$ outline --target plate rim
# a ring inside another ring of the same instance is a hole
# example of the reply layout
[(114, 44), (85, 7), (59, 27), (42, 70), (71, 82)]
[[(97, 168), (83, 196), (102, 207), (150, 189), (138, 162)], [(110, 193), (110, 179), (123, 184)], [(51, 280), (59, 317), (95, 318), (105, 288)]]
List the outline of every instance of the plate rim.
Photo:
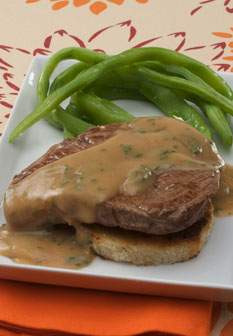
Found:
[[(9, 269), (9, 270), (14, 271), (27, 270), (40, 271), (44, 274), (45, 273), (56, 274), (64, 274), (79, 277), (77, 276), (86, 277), (92, 277), (107, 280), (136, 281), (142, 283), (162, 285), (167, 285), (193, 288), (214, 289), (219, 290), (223, 290), (233, 292), (233, 285), (225, 285), (213, 282), (214, 283), (202, 282), (198, 283), (194, 281), (192, 282), (188, 282), (179, 280), (167, 279), (150, 279), (141, 277), (127, 276), (120, 277), (120, 275), (116, 276), (104, 274), (99, 274), (83, 273), (79, 270), (66, 269), (24, 264), (2, 264), (0, 261), (0, 279), (1, 277), (1, 271)], [(18, 95), (15, 100), (11, 113), (3, 132), (0, 142), (0, 152), (5, 142), (8, 142), (8, 137), (11, 130), (18, 104), (19, 104), (24, 87), (33, 68), (38, 60), (42, 60), (43, 62), (51, 56), (34, 56), (31, 61), (24, 78), (21, 84), (20, 89)], [(233, 73), (221, 72), (216, 72), (220, 75), (224, 75), (226, 77), (233, 78)]]

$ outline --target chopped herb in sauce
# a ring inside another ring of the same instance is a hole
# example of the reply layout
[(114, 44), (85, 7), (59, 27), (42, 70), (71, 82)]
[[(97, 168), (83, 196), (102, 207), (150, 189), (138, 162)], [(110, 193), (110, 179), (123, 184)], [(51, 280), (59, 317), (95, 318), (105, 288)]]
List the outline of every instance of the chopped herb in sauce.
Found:
[(93, 260), (94, 256), (93, 252), (90, 247), (89, 240), (81, 243), (76, 239), (74, 228), (72, 231), (69, 226), (63, 226), (61, 225), (50, 227), (49, 230), (38, 232), (33, 231), (31, 232), (22, 232), (12, 231), (11, 234), (4, 235), (4, 227), (0, 229), (0, 239), (7, 245), (2, 254), (12, 259), (18, 263), (23, 263), (65, 268), (71, 268), (75, 269), (86, 266)]
[(192, 153), (192, 154), (197, 155), (201, 153), (202, 153), (203, 150), (201, 146), (197, 143), (191, 143), (190, 148), (190, 149)]
[(150, 185), (151, 181), (152, 176), (153, 178), (153, 174), (158, 168), (159, 170), (159, 166), (149, 167), (142, 165), (135, 170), (131, 172), (125, 181), (123, 185), (122, 190), (124, 194), (133, 196), (141, 192), (147, 188)]
[(133, 156), (136, 158), (139, 158), (143, 156), (143, 154), (141, 153), (137, 153)]
[(135, 172), (135, 176), (137, 176), (139, 182), (140, 179), (141, 181), (146, 180), (159, 168), (159, 166), (151, 167), (143, 166), (143, 165), (136, 171)]
[(81, 255), (79, 256), (68, 256), (70, 257), (66, 258), (66, 262), (78, 266), (83, 264), (86, 258), (86, 257)]
[(125, 155), (125, 156), (133, 158), (141, 158), (143, 155), (143, 153), (137, 151), (132, 145), (126, 144), (122, 144), (120, 145)]
[(147, 120), (151, 125), (155, 126), (155, 119), (153, 118), (148, 118)]
[(105, 191), (105, 188), (101, 187), (97, 187), (97, 190), (100, 191)]
[(81, 190), (83, 186), (83, 183), (82, 183), (84, 179), (83, 173), (81, 172), (77, 172), (75, 173), (76, 177), (76, 184), (77, 190)]
[[(27, 197), (28, 193), (29, 192), (25, 191), (23, 193), (23, 197)], [(4, 201), (5, 203), (5, 198), (6, 196), (5, 195), (7, 194), (4, 194)]]
[[(76, 231), (68, 233), (55, 231), (46, 233), (47, 238), (43, 236), (35, 237), (32, 233), (28, 237), (16, 234), (14, 236), (2, 238), (10, 246), (16, 247), (18, 262), (39, 263), (43, 265), (51, 265), (57, 267), (76, 268), (87, 265), (94, 257), (90, 246), (91, 234), (86, 224), (84, 230), (79, 223), (95, 223), (98, 204), (108, 201), (120, 192), (131, 196), (146, 192), (150, 193), (150, 188), (158, 186), (157, 179), (161, 173), (182, 167), (183, 162), (187, 159), (184, 169), (191, 171), (202, 164), (208, 167), (218, 166), (219, 160), (211, 150), (209, 144), (204, 141), (197, 131), (192, 137), (191, 126), (185, 134), (183, 124), (167, 118), (150, 119), (138, 118), (135, 122), (118, 130), (113, 137), (83, 151), (67, 156), (53, 164), (54, 170), (49, 170), (50, 165), (41, 168), (47, 174), (52, 174), (55, 170), (55, 179), (44, 180), (49, 182), (43, 184), (40, 175), (34, 174), (29, 178), (30, 186), (26, 182), (23, 190), (28, 196), (20, 191), (13, 199), (7, 200), (10, 207), (23, 198), (24, 204), (28, 203), (27, 211), (15, 213), (20, 222), (19, 226), (31, 222), (31, 227), (36, 226), (37, 214), (47, 201), (48, 206), (43, 209), (47, 214), (48, 223), (56, 222), (59, 214), (55, 209), (62, 209), (61, 219), (76, 227)], [(34, 184), (38, 184), (38, 201), (30, 204), (28, 188), (34, 193)], [(165, 185), (160, 191), (169, 190), (176, 187), (171, 183)], [(10, 248), (7, 255), (14, 259), (14, 250)], [(228, 189), (225, 188), (223, 195), (229, 197)], [(59, 189), (61, 185), (65, 186), (62, 194)], [(192, 154), (200, 154), (203, 145), (203, 155), (196, 156)], [(143, 201), (141, 201), (139, 207), (143, 209)], [(21, 220), (21, 214), (26, 217)], [(32, 250), (34, 255), (29, 255)], [(35, 213), (31, 208), (35, 208)]]
[[(80, 254), (79, 256), (71, 256), (65, 259), (66, 263), (70, 264), (74, 264), (76, 266), (81, 266), (87, 264), (88, 257), (90, 259), (92, 259), (92, 256), (91, 255), (88, 250), (87, 251), (83, 253), (83, 255)], [(90, 254), (90, 256), (88, 255)]]
[(64, 168), (63, 179), (61, 185), (61, 187), (63, 187), (69, 183), (74, 173), (74, 169), (71, 167), (67, 165), (65, 165)]
[(146, 180), (147, 179), (151, 176), (152, 176), (153, 171), (154, 170), (148, 167), (143, 167), (143, 173), (142, 180)]
[(137, 132), (143, 134), (148, 132), (144, 129), (142, 128), (141, 128), (136, 130)]
[(164, 160), (165, 159), (171, 154), (177, 152), (174, 150), (164, 150), (160, 152), (160, 160)]
[(216, 208), (215, 206), (214, 210), (216, 213), (224, 210), (224, 209), (220, 207)]
[(74, 262), (76, 258), (75, 256), (70, 256), (65, 260), (70, 263), (70, 262), (73, 263), (74, 263)]
[(126, 144), (122, 144), (120, 145), (125, 155), (128, 155), (131, 151), (132, 153), (133, 147), (132, 149), (132, 145)]
[(196, 165), (196, 167), (200, 166), (204, 166), (203, 167), (207, 165), (205, 162), (196, 162), (193, 160), (185, 160), (184, 159), (183, 164), (185, 164), (195, 167)]

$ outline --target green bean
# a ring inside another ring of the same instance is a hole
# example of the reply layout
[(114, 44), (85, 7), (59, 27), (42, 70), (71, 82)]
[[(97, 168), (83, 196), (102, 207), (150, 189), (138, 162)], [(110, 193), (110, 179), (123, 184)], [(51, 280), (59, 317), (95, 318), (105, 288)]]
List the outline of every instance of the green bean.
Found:
[[(219, 136), (224, 146), (227, 147), (232, 146), (233, 138), (231, 129), (227, 119), (224, 114), (218, 106), (205, 102), (201, 100), (191, 98), (191, 102), (192, 101), (203, 111), (209, 120), (210, 124)], [(186, 69), (181, 67), (173, 66), (167, 66), (167, 70), (171, 73), (179, 75), (187, 79), (200, 84), (209, 89), (209, 86), (201, 79), (197, 76)]]
[[(76, 63), (66, 69), (58, 75), (52, 83), (49, 89), (49, 93), (51, 94), (53, 92), (57, 89), (63, 86), (76, 77), (78, 73), (87, 68), (90, 66), (85, 63), (81, 62), (80, 63)], [(62, 107), (58, 106), (58, 107), (52, 111), (49, 115), (47, 115), (45, 119), (53, 126), (59, 129), (62, 129), (63, 127), (59, 121), (56, 115), (56, 113), (57, 109), (63, 110)], [(45, 97), (41, 96), (41, 101), (43, 101)]]
[(64, 127), (63, 132), (64, 139), (71, 139), (75, 137), (75, 135), (69, 131), (65, 128)]
[(84, 70), (91, 66), (87, 64), (82, 62), (77, 62), (79, 63), (76, 63), (67, 68), (56, 77), (52, 83), (49, 88), (49, 92), (50, 94), (56, 90), (57, 89), (63, 86), (73, 79), (83, 70)]
[(82, 116), (83, 114), (72, 101), (72, 99), (71, 99), (65, 110), (65, 112), (70, 114), (74, 116), (82, 119)]
[[(210, 130), (205, 131), (208, 128), (203, 119), (196, 110), (186, 103), (185, 104), (184, 99), (189, 99), (195, 103), (195, 99), (192, 99), (192, 94), (186, 92), (184, 95), (181, 90), (178, 94), (176, 89), (174, 92), (168, 91), (164, 88), (154, 88), (155, 92), (151, 89), (149, 83), (144, 82), (141, 86), (141, 92), (156, 105), (166, 114), (170, 112), (176, 114), (176, 110), (179, 115), (182, 111), (182, 119), (187, 121), (190, 117), (191, 124), (198, 129), (198, 125), (200, 125), (199, 131), (206, 132), (207, 137), (210, 137)], [(210, 86), (200, 78), (185, 68), (179, 66), (169, 65), (165, 65), (158, 62), (150, 61), (144, 61), (146, 62), (135, 63), (133, 67), (126, 66), (116, 69), (119, 81), (128, 82), (124, 78), (130, 76), (131, 82), (135, 82), (136, 86), (141, 82), (137, 78), (136, 72), (133, 68), (144, 65), (152, 69), (156, 69), (165, 73), (174, 75), (178, 75), (186, 79), (212, 90)], [(218, 107), (209, 103), (203, 103), (202, 110), (204, 105), (205, 113), (207, 116), (211, 125), (219, 135), (224, 145), (229, 146), (232, 142), (232, 133), (224, 114), (222, 112)], [(167, 98), (163, 100), (164, 97), (167, 93)], [(214, 111), (217, 115), (214, 116)], [(108, 78), (109, 82), (110, 78)]]
[[(108, 82), (116, 84), (117, 81), (122, 82), (125, 87), (130, 82), (130, 87), (141, 87), (140, 91), (147, 98), (155, 104), (161, 111), (170, 116), (176, 117), (188, 122), (189, 123), (209, 138), (211, 138), (211, 133), (207, 125), (204, 120), (194, 107), (191, 106), (187, 103), (183, 99), (179, 97), (169, 89), (163, 87), (152, 85), (148, 82), (144, 82), (140, 86), (140, 81), (137, 74), (133, 68), (129, 66), (126, 66), (115, 69), (114, 73), (107, 74), (108, 79), (104, 75), (103, 81), (107, 79), (107, 83)], [(136, 92), (135, 90), (127, 88), (129, 89), (122, 89), (122, 91)], [(97, 94), (101, 96), (101, 91), (96, 90)], [(136, 66), (142, 63), (137, 63)], [(114, 76), (112, 81), (111, 76)], [(142, 62), (143, 64), (147, 62)], [(128, 80), (130, 77), (130, 81)]]
[[(191, 97), (186, 97), (197, 105), (205, 114), (209, 120), (210, 124), (219, 136), (224, 146), (227, 147), (231, 146), (233, 141), (232, 132), (229, 124), (227, 119), (224, 114), (218, 106), (205, 102), (199, 99), (193, 98), (191, 93)], [(178, 75), (184, 78), (193, 82), (201, 85), (208, 90), (211, 89), (209, 85), (199, 77), (194, 74), (185, 68), (177, 66), (171, 65), (165, 66), (161, 64), (157, 64), (154, 62), (147, 62), (147, 66), (150, 66), (157, 69), (166, 71), (167, 73), (172, 74)]]
[[(196, 73), (215, 89), (225, 95), (231, 97), (232, 92), (223, 80), (210, 69), (201, 63), (187, 56), (177, 53), (173, 51), (161, 48), (139, 48), (137, 49), (131, 49), (118, 55), (109, 57), (103, 61), (78, 74), (78, 76), (61, 88), (58, 89), (48, 97), (30, 114), (26, 118), (20, 122), (10, 135), (9, 142), (12, 142), (29, 127), (42, 118), (45, 117), (63, 101), (75, 92), (84, 89), (103, 75), (106, 71), (110, 71), (114, 67), (131, 64), (141, 61), (154, 59), (155, 60), (163, 60), (164, 63), (169, 64), (175, 64), (184, 66)], [(203, 94), (204, 90), (193, 83), (184, 84), (185, 80), (183, 82), (179, 82), (179, 88), (191, 91), (193, 90), (206, 98), (206, 96), (215, 102), (219, 103), (220, 96), (222, 100), (222, 104), (229, 113), (233, 113), (233, 110), (229, 100), (220, 94), (216, 96), (212, 94)], [(50, 60), (40, 80), (40, 90), (38, 89), (42, 98), (47, 96), (49, 77), (55, 67), (53, 62)], [(97, 61), (92, 52), (84, 53), (82, 48), (77, 48), (75, 56), (81, 60), (87, 61)], [(179, 78), (171, 81), (169, 85), (176, 86), (177, 80), (181, 81), (183, 80)], [(153, 74), (154, 71), (142, 68), (141, 74), (145, 71)], [(61, 59), (61, 55), (59, 58), (56, 53), (53, 57), (56, 61)], [(162, 76), (166, 76), (159, 74), (161, 82), (167, 81)], [(74, 58), (72, 51), (69, 56), (70, 58)], [(65, 57), (67, 60), (67, 55), (65, 52)], [(61, 50), (59, 54), (63, 54)]]
[[(146, 65), (161, 70), (168, 71), (173, 74), (178, 74), (191, 81), (188, 81), (186, 81), (181, 78), (177, 77), (170, 77), (165, 74), (160, 74), (149, 69), (150, 73), (149, 78), (154, 73), (161, 77), (160, 79), (165, 86), (170, 86), (165, 83), (168, 78), (175, 83), (171, 86), (176, 94), (184, 98), (190, 98), (193, 93), (193, 87), (190, 87), (187, 91), (187, 87), (183, 92), (181, 84), (187, 84), (188, 87), (191, 82), (197, 85), (194, 87), (200, 87), (200, 91), (203, 97), (203, 94), (207, 100), (210, 95), (212, 97), (216, 95), (218, 96), (213, 98), (216, 102), (224, 106), (226, 105), (228, 110), (232, 111), (233, 107), (232, 102), (221, 95), (217, 92), (209, 85), (203, 80), (185, 68), (171, 65), (164, 65), (157, 62), (151, 61), (147, 61), (143, 62), (136, 63), (132, 66), (126, 66), (117, 68), (116, 71), (119, 81), (121, 81), (125, 84), (127, 82), (127, 78), (130, 78), (130, 82), (133, 82), (135, 87), (139, 87), (141, 80), (138, 76), (138, 69), (143, 67), (140, 65)], [(177, 90), (176, 83), (175, 84), (176, 78), (179, 82), (179, 87), (181, 90)], [(104, 78), (111, 82), (110, 74), (106, 74), (108, 75)], [(205, 94), (203, 88), (205, 88), (212, 92)], [(148, 79), (146, 75), (143, 75), (144, 80)], [(152, 82), (156, 83), (155, 78)], [(220, 103), (223, 98), (224, 102)]]
[[(66, 84), (77, 76), (77, 74), (88, 67), (89, 66), (85, 63), (79, 62), (81, 63), (76, 63), (69, 67), (59, 74), (54, 80), (49, 88), (49, 93), (53, 92), (60, 87), (64, 86)], [(63, 127), (59, 121), (56, 115), (56, 113), (57, 109), (63, 110), (61, 106), (58, 106), (58, 107), (52, 111), (49, 115), (47, 115), (45, 119), (54, 127), (59, 128), (57, 129), (62, 129)], [(42, 102), (44, 98), (45, 97), (40, 96)]]
[(119, 87), (123, 89), (128, 89), (133, 90), (137, 89), (137, 86), (135, 82), (135, 75), (134, 64), (130, 65), (125, 65), (117, 67), (115, 67), (110, 71), (106, 71), (93, 83), (85, 88), (88, 90), (94, 86), (94, 87), (103, 86), (109, 85), (113, 87)]
[(43, 101), (47, 97), (47, 93), (49, 88), (49, 80), (51, 75), (58, 64), (62, 61), (70, 59), (73, 59), (85, 62), (86, 63), (94, 64), (102, 61), (108, 56), (104, 55), (106, 54), (98, 53), (84, 48), (70, 47), (68, 48), (64, 48), (54, 54), (50, 57), (43, 70), (41, 74), (40, 78), (38, 82), (37, 92), (38, 94), (39, 102)]
[[(63, 86), (76, 77), (82, 70), (86, 69), (91, 65), (81, 62), (72, 65), (59, 74), (54, 80), (49, 88), (49, 93), (53, 92), (57, 89)], [(56, 115), (56, 113), (57, 109), (63, 110), (61, 106), (58, 106), (58, 107), (52, 111), (49, 115), (47, 115), (45, 119), (53, 126), (59, 129), (62, 129), (63, 127), (59, 121)], [(44, 100), (42, 96), (41, 95), (41, 100)]]
[(190, 94), (203, 99), (208, 102), (215, 104), (221, 108), (226, 112), (233, 115), (233, 102), (210, 87), (208, 89), (196, 83), (177, 77), (176, 76), (172, 77), (144, 67), (139, 67), (138, 72), (142, 78), (151, 82), (173, 89), (177, 89), (182, 90)]
[(88, 123), (91, 123), (91, 121), (87, 114), (86, 114), (84, 110), (80, 109), (80, 108), (79, 104), (76, 104), (75, 99), (75, 93), (71, 98), (70, 102), (67, 107), (66, 109), (66, 113), (68, 113), (78, 118), (83, 120)]
[(125, 100), (123, 99), (132, 100), (136, 100), (145, 101), (145, 97), (141, 94), (138, 91), (138, 90), (127, 88), (112, 86), (92, 86), (94, 87), (90, 89), (90, 92), (94, 92), (93, 93), (101, 98), (103, 98), (111, 100)]
[(187, 122), (198, 130), (208, 138), (211, 139), (211, 133), (207, 125), (204, 120), (201, 116), (196, 109), (191, 106), (178, 96), (170, 89), (146, 82), (141, 85), (141, 93), (143, 94), (153, 103), (164, 113), (170, 117), (181, 119), (186, 122)]
[(58, 110), (63, 111), (64, 111), (62, 107), (60, 106), (59, 105), (56, 109), (52, 110), (50, 114), (45, 117), (47, 118), (45, 118), (48, 122), (50, 124), (54, 127), (58, 129), (63, 129), (63, 127), (59, 120), (58, 120), (57, 116), (57, 112)]
[(76, 136), (84, 132), (90, 128), (94, 126), (68, 113), (60, 111), (57, 111), (57, 117), (58, 119), (61, 123), (66, 131)]
[(72, 96), (72, 101), (78, 108), (82, 113), (86, 114), (89, 120), (96, 125), (115, 123), (125, 122), (133, 120), (135, 118), (131, 114), (127, 112), (112, 102), (102, 98), (100, 98), (93, 94), (83, 93), (80, 92)]
[(204, 80), (189, 70), (181, 66), (173, 65), (165, 65), (158, 62), (152, 61), (145, 61), (147, 62), (142, 62), (134, 65), (150, 67), (148, 68), (161, 72), (165, 72), (165, 74), (169, 74), (176, 75), (185, 79), (201, 85), (205, 87), (210, 88), (210, 85), (205, 82), (205, 80)]
[(219, 107), (205, 102), (200, 100), (195, 100), (195, 104), (203, 111), (208, 118), (210, 124), (219, 136), (222, 142), (225, 147), (229, 147), (231, 146), (233, 141), (232, 136), (232, 132), (227, 120), (225, 116)]
[[(141, 65), (149, 66), (150, 68), (157, 69), (166, 73), (169, 65), (164, 65), (158, 62), (150, 61), (146, 61), (144, 62), (136, 63), (132, 66), (126, 66), (115, 69), (114, 73), (109, 73), (102, 77), (100, 81), (97, 81), (97, 83), (105, 82), (114, 82), (115, 85), (117, 82), (122, 82), (125, 87), (129, 82), (131, 87), (132, 87), (131, 83), (134, 83), (134, 87), (140, 87), (140, 92), (148, 99), (158, 107), (161, 111), (170, 116), (177, 117), (189, 123), (197, 129), (203, 133), (209, 138), (211, 138), (211, 133), (206, 123), (196, 109), (183, 100), (188, 97), (188, 94), (182, 91), (173, 90), (150, 83), (146, 80), (142, 83), (137, 73), (136, 68)], [(111, 76), (115, 77), (112, 80)], [(126, 90), (133, 90), (131, 89), (123, 89)], [(177, 66), (178, 70), (181, 68)], [(128, 78), (130, 78), (130, 83), (128, 79)]]
[[(151, 48), (135, 49), (127, 51), (115, 56), (116, 57), (120, 56), (124, 59), (119, 60), (124, 64), (132, 63), (141, 59), (150, 59), (157, 60), (166, 64), (172, 64), (181, 65), (185, 67), (201, 77), (203, 79), (219, 92), (228, 97), (232, 97), (233, 96), (231, 88), (224, 82), (224, 80), (208, 67), (200, 62), (187, 56), (165, 48), (157, 48)], [(46, 65), (41, 76), (38, 87), (38, 93), (40, 97), (40, 92), (47, 92), (46, 86), (48, 90), (49, 82), (49, 78), (59, 62), (66, 59), (73, 59), (80, 60), (86, 63), (94, 64), (102, 61), (110, 56), (85, 49), (72, 47), (70, 48), (65, 48), (59, 51), (52, 56)], [(75, 65), (72, 69), (68, 70), (69, 75), (73, 73), (78, 65)], [(130, 60), (123, 60), (128, 57)], [(46, 97), (46, 94), (42, 94), (42, 96)], [(80, 65), (81, 68), (84, 65)]]

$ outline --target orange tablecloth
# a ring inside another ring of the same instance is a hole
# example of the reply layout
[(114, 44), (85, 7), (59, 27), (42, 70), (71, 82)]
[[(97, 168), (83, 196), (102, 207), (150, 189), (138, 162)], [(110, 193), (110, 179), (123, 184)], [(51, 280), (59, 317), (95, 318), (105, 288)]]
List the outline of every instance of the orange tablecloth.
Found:
[(0, 335), (5, 336), (9, 334), (13, 336), (18, 331), (22, 331), (29, 335), (33, 334), (37, 334), (41, 336), (52, 335), (58, 336), (63, 333), (102, 336), (123, 336), (140, 334), (158, 331), (171, 335), (198, 336), (208, 336), (212, 321), (211, 316), (213, 312), (213, 307), (212, 303), (200, 301), (176, 299), (163, 298), (141, 295), (136, 295), (59, 287), (28, 284), (6, 281), (0, 281)]
[[(215, 70), (228, 71), (233, 71), (233, 0), (227, 0), (140, 0), (104, 0), (100, 1), (86, 0), (20, 0), (15, 1), (2, 1), (0, 7), (0, 133), (2, 133), (17, 95), (25, 72), (32, 58), (37, 55), (48, 55), (62, 47), (74, 45), (114, 53), (133, 47), (152, 46), (161, 46), (170, 48), (190, 55), (209, 65)], [(211, 336), (228, 336), (233, 335), (233, 311), (231, 305), (223, 305), (220, 317)], [(15, 287), (9, 283), (8, 287)], [(2, 295), (0, 290), (0, 304)], [(2, 317), (0, 308), (0, 322)]]

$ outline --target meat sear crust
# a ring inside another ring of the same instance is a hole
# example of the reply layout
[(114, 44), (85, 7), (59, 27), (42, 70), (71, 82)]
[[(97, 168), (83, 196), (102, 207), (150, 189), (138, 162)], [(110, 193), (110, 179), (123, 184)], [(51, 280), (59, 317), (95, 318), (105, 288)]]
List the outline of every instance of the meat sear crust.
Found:
[[(156, 173), (149, 188), (139, 194), (132, 196), (124, 195), (120, 193), (97, 206), (96, 222), (105, 226), (114, 227), (120, 227), (125, 229), (160, 235), (181, 231), (191, 226), (203, 217), (209, 203), (209, 199), (217, 192), (219, 184), (219, 174), (215, 173), (211, 170), (164, 170)], [(73, 139), (64, 141), (51, 147), (45, 154), (13, 178), (11, 186), (18, 183), (38, 169), (65, 156), (76, 153), (103, 142), (114, 135), (120, 124), (112, 124), (110, 125), (96, 127)]]

